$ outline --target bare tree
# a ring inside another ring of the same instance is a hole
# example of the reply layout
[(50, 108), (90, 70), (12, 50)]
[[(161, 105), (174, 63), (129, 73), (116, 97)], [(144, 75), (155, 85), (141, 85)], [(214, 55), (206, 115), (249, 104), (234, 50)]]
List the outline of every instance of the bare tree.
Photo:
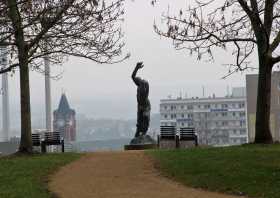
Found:
[(270, 112), (271, 90), (271, 75), (273, 66), (280, 61), (279, 47), (280, 37), (280, 2), (276, 0), (222, 0), (218, 1), (214, 0), (195, 0), (192, 7), (185, 10), (180, 10), (176, 16), (171, 16), (169, 13), (163, 15), (167, 23), (166, 29), (163, 27), (154, 26), (155, 30), (158, 34), (172, 39), (176, 49), (186, 49), (190, 51), (190, 54), (195, 54), (199, 60), (206, 56), (213, 60), (213, 48), (218, 47), (224, 49), (233, 49), (232, 53), (235, 57), (235, 63), (230, 65), (229, 75), (237, 71), (241, 71), (250, 68), (250, 61), (255, 50), (258, 55), (259, 70), (257, 103), (255, 143), (273, 143), (272, 136), (269, 128)]
[(0, 73), (12, 71), (18, 68), (20, 75), (21, 119), (21, 139), (19, 152), (32, 152), (31, 127), (30, 102), (30, 96), (29, 73), (30, 68), (39, 71), (43, 71), (42, 67), (43, 57), (48, 57), (51, 63), (58, 64), (66, 60), (68, 56), (73, 56), (80, 57), (92, 60), (98, 63), (113, 63), (121, 61), (129, 56), (121, 56), (124, 44), (122, 40), (123, 34), (121, 30), (121, 26), (123, 11), (123, 0), (39, 0), (0, 0), (0, 47), (6, 47), (10, 56), (9, 66), (4, 69), (0, 69)]

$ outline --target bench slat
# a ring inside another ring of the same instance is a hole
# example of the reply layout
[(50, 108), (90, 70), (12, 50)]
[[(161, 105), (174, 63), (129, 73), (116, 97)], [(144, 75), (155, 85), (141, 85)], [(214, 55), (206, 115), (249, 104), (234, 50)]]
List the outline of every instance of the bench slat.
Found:
[(32, 136), (32, 145), (35, 146), (40, 146), (41, 142), (40, 134), (31, 134)]

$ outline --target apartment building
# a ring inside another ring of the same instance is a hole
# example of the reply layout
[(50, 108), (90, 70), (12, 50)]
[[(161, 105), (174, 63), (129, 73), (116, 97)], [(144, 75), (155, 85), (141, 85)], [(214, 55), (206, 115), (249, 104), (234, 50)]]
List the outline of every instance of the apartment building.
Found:
[(248, 142), (248, 136), (246, 118), (246, 100), (245, 88), (233, 88), (231, 96), (221, 97), (216, 97), (214, 96), (206, 98), (186, 98), (166, 99), (162, 99), (160, 103), (161, 125), (176, 125), (178, 130), (181, 127), (194, 127), (198, 135), (199, 144), (208, 145), (219, 146), (236, 145), (246, 143)]

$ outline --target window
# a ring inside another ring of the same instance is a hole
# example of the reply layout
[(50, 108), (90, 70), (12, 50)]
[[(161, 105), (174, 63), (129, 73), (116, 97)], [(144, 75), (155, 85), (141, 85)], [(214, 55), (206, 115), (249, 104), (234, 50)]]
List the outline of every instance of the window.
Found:
[(240, 134), (246, 134), (246, 130), (242, 129), (241, 131), (240, 129)]
[(238, 106), (240, 108), (244, 108), (245, 106), (245, 104), (243, 103), (239, 103)]
[(181, 123), (181, 126), (184, 126), (184, 123)]
[(166, 114), (165, 113), (164, 118), (168, 118), (168, 115)]
[(227, 126), (228, 124), (228, 122), (227, 121), (223, 121), (222, 124), (222, 126)]
[(245, 116), (245, 112), (240, 112), (239, 115), (240, 117), (244, 117)]
[(181, 117), (184, 118), (184, 114), (181, 114)]
[(168, 107), (166, 106), (164, 106), (164, 108), (166, 111)]
[(226, 104), (222, 104), (222, 106), (221, 104), (222, 108), (227, 108), (229, 106)]
[(184, 107), (185, 106), (181, 105), (181, 109), (184, 109)]
[(188, 105), (187, 108), (189, 110), (193, 109), (193, 106), (192, 105)]
[(210, 105), (209, 104), (205, 104), (204, 107), (204, 109), (209, 109), (210, 107)]
[(234, 112), (231, 114), (234, 116), (236, 116), (236, 113)]

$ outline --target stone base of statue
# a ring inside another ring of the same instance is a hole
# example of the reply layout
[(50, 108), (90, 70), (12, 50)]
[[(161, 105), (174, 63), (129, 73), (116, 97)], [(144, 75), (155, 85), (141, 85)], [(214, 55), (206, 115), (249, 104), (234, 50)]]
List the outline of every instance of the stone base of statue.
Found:
[(129, 145), (125, 145), (124, 148), (126, 150), (138, 150), (153, 149), (157, 148), (157, 144), (155, 140), (153, 139), (148, 135), (141, 135), (143, 136), (136, 137), (132, 139)]

